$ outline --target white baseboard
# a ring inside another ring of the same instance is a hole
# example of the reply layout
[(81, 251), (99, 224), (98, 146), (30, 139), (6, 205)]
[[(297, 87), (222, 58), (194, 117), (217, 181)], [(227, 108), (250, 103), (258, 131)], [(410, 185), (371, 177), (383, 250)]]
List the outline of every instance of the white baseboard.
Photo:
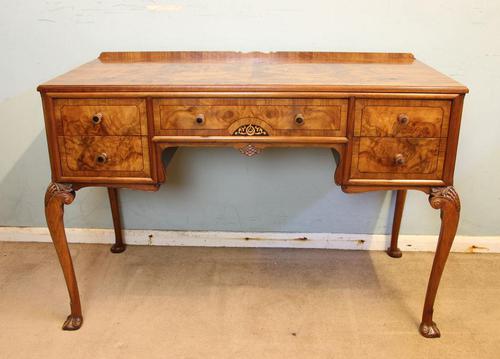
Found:
[[(269, 233), (259, 232), (255, 233), (239, 232), (193, 231), (124, 230), (125, 243), (132, 245), (185, 246), (230, 247), (296, 248), (308, 248), (358, 250), (386, 250), (391, 237), (387, 235), (357, 234), (315, 233)], [(452, 250), (454, 252), (483, 253), (500, 253), (500, 236), (456, 236)], [(23, 227), (0, 227), (0, 241), (19, 242), (51, 242), (50, 236), (47, 228)], [(114, 242), (114, 233), (112, 229), (100, 229), (66, 228), (68, 241), (72, 243), (105, 243), (109, 244)], [(403, 251), (434, 251), (436, 247), (437, 235), (400, 235), (399, 246)]]

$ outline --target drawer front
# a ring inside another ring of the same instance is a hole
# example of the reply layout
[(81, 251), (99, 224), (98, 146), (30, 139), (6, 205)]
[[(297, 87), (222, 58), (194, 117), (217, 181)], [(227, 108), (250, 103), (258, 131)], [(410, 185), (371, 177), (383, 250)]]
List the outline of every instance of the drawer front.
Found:
[(170, 99), (162, 99), (154, 101), (155, 133), (163, 135), (217, 135), (221, 136), (238, 135), (249, 135), (240, 130), (248, 125), (255, 125), (263, 129), (259, 134), (279, 135), (344, 136), (346, 131), (347, 107), (347, 100), (335, 99), (314, 100), (300, 99)]
[(447, 136), (451, 105), (451, 101), (421, 100), (392, 100), (362, 99), (356, 101), (355, 114), (355, 123), (354, 136), (419, 137), (434, 138)]
[(440, 179), (442, 175), (446, 142), (446, 139), (433, 138), (429, 139), (383, 138), (373, 137), (362, 137), (353, 139), (353, 157), (351, 167), (351, 178), (392, 179), (413, 179), (417, 178), (428, 179)]
[(58, 134), (67, 136), (80, 135), (104, 136), (115, 135), (147, 135), (147, 129), (146, 105), (145, 100), (137, 99), (55, 99), (55, 116), (58, 132)]
[(150, 173), (149, 164), (149, 154), (147, 137), (142, 136), (59, 136), (59, 146), (61, 157), (62, 176), (94, 176), (101, 177), (105, 176), (122, 177), (149, 177)]

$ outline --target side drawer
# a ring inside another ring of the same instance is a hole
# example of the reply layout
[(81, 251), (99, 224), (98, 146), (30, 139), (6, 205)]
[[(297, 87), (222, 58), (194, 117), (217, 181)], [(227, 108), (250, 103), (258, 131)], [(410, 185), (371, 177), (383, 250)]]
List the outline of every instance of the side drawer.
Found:
[(373, 99), (360, 99), (356, 101), (355, 110), (355, 119), (354, 136), (361, 136), (414, 137), (423, 138), (447, 137), (449, 117), (450, 118), (451, 101), (425, 100), (401, 100), (393, 99), (389, 100)]
[(78, 135), (106, 136), (113, 135), (147, 135), (147, 127), (146, 104), (145, 100), (141, 99), (56, 99), (54, 102), (55, 117), (58, 134), (67, 136)]
[(58, 142), (61, 158), (62, 175), (70, 177), (105, 177), (109, 176), (116, 177), (150, 177), (149, 153), (147, 137), (143, 136), (59, 136)]
[(351, 178), (388, 179), (441, 179), (443, 170), (444, 158), (446, 143), (446, 139), (435, 138), (427, 139), (420, 139), (365, 137), (353, 138), (353, 154), (351, 168)]
[(241, 135), (241, 128), (250, 125), (256, 125), (264, 130), (267, 135), (330, 136), (345, 136), (347, 116), (347, 100), (341, 99), (159, 99), (154, 101), (154, 111), (155, 133), (162, 135), (217, 135), (222, 136)]

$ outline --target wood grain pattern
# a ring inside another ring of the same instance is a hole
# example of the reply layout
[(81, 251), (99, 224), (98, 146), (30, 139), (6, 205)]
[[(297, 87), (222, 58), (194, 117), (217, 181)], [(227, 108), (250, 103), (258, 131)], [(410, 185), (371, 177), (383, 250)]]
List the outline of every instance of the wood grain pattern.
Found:
[[(54, 99), (56, 126), (60, 135), (90, 135), (94, 136), (125, 135), (147, 135), (147, 128), (146, 105), (144, 99)], [(93, 117), (97, 114), (103, 115), (99, 123), (93, 123)]]
[[(270, 135), (340, 136), (345, 135), (347, 112), (347, 101), (339, 99), (310, 99), (197, 99), (159, 99), (154, 101), (155, 133), (162, 135), (232, 135), (235, 129), (246, 124), (256, 124), (266, 129)], [(298, 124), (295, 119), (299, 113), (304, 117), (303, 123)], [(204, 115), (204, 123), (197, 123), (196, 119), (198, 115)]]
[[(275, 53), (199, 52), (120, 52), (102, 53), (99, 58), (38, 87), (42, 96), (53, 182), (47, 191), (45, 205), (47, 221), (63, 270), (71, 301), (71, 313), (64, 325), (64, 329), (78, 329), (82, 322), (78, 290), (64, 231), (63, 206), (72, 202), (75, 189), (92, 186), (108, 186), (119, 250), (123, 249), (120, 228), (117, 188), (157, 191), (165, 177), (161, 151), (184, 146), (231, 146), (250, 156), (268, 147), (324, 147), (332, 149), (338, 163), (334, 180), (345, 192), (356, 193), (377, 190), (398, 190), (391, 244), (389, 255), (398, 256), (397, 241), (406, 191), (410, 189), (429, 193), (431, 206), (441, 210), (442, 227), (426, 295), (420, 331), (424, 337), (437, 337), (440, 333), (432, 319), (437, 289), (456, 230), (460, 208), (458, 196), (452, 187), (462, 109), (466, 87), (418, 61), (410, 54), (279, 52)], [(263, 136), (253, 136), (256, 127)], [(94, 123), (89, 118), (97, 113)]]
[(220, 91), (217, 89), (207, 90), (177, 91), (122, 91), (76, 92), (69, 89), (62, 89), (55, 92), (42, 92), (46, 96), (53, 99), (62, 98), (86, 99), (125, 98), (152, 98), (173, 99), (180, 98), (184, 99), (227, 98), (276, 99), (347, 99), (353, 97), (357, 99), (391, 99), (434, 100), (448, 100), (452, 101), (462, 95), (454, 93), (423, 93), (401, 92), (395, 93), (373, 92), (347, 92), (341, 91), (331, 92), (308, 90), (310, 91), (268, 91), (264, 90), (258, 91), (246, 91), (242, 90), (224, 91)]
[[(430, 138), (447, 136), (451, 105), (451, 101), (413, 100), (386, 100), (362, 99), (356, 101), (354, 136), (382, 136), (405, 137), (421, 137)], [(406, 117), (406, 122), (401, 121), (400, 117)]]
[[(445, 140), (430, 138), (432, 139), (406, 139), (367, 137), (355, 138), (353, 142), (353, 159), (351, 173), (351, 178), (382, 178), (393, 179), (397, 178), (404, 179), (418, 178), (427, 179), (440, 179), (442, 175), (444, 155)], [(399, 155), (403, 155), (404, 163), (398, 164), (395, 158)]]
[(357, 53), (340, 54), (332, 53), (288, 53), (284, 55), (265, 54), (211, 53), (168, 52), (163, 54), (155, 53), (136, 53), (102, 54), (101, 57), (44, 84), (39, 86), (39, 91), (70, 91), (76, 88), (80, 91), (191, 91), (208, 89), (212, 91), (240, 91), (244, 90), (267, 91), (275, 90), (280, 91), (342, 91), (455, 93), (464, 93), (468, 91), (466, 87), (407, 55), (381, 54), (377, 55)]
[(267, 62), (285, 62), (312, 63), (335, 62), (360, 63), (412, 63), (415, 59), (414, 55), (410, 53), (353, 52), (288, 52), (284, 51), (270, 52), (243, 52), (221, 51), (170, 51), (168, 52), (155, 51), (151, 52), (102, 52), (98, 59), (104, 63), (109, 63), (116, 62), (120, 63), (127, 62), (193, 62), (197, 63), (202, 62), (221, 62), (244, 61)]
[[(150, 172), (147, 137), (142, 136), (59, 136), (59, 148), (61, 152), (62, 170), (63, 176), (76, 176), (89, 177), (96, 176), (101, 177), (105, 176), (120, 177), (126, 176), (131, 177), (148, 177)], [(106, 162), (100, 164), (97, 157), (102, 154), (106, 154)]]
[(452, 105), (450, 121), (448, 132), (448, 138), (447, 142), (446, 155), (444, 165), (444, 173), (443, 178), (447, 186), (453, 186), (453, 178), (457, 154), (458, 143), (459, 139), (460, 126), (462, 117), (463, 106), (464, 100), (464, 95), (460, 95), (452, 101)]

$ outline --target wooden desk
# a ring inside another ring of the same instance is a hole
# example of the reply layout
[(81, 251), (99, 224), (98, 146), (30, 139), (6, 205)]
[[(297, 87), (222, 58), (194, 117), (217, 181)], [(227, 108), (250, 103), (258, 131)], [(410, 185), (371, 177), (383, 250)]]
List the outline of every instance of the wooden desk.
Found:
[(203, 52), (124, 52), (101, 54), (99, 58), (38, 87), (42, 97), (53, 179), (45, 195), (45, 209), (48, 226), (63, 270), (70, 297), (71, 312), (62, 328), (66, 330), (77, 330), (83, 320), (76, 279), (64, 229), (63, 217), (64, 205), (72, 204), (77, 189), (90, 186), (108, 187), (117, 242), (110, 248), (115, 254), (124, 251), (125, 245), (122, 239), (117, 188), (156, 191), (166, 178), (161, 160), (162, 150), (183, 146), (232, 146), (247, 156), (255, 156), (268, 146), (298, 147), (307, 146), (331, 148), (338, 163), (334, 178), (345, 193), (395, 189), (397, 196), (391, 243), (387, 253), (393, 257), (402, 257), (396, 243), (407, 189), (428, 193), (431, 206), (440, 210), (442, 223), (424, 305), (420, 333), (426, 337), (439, 337), (440, 333), (433, 319), (433, 307), (439, 283), (457, 228), (460, 209), (459, 197), (452, 186), (463, 101), (467, 88), (416, 60), (411, 54), (281, 52), (267, 53)]

